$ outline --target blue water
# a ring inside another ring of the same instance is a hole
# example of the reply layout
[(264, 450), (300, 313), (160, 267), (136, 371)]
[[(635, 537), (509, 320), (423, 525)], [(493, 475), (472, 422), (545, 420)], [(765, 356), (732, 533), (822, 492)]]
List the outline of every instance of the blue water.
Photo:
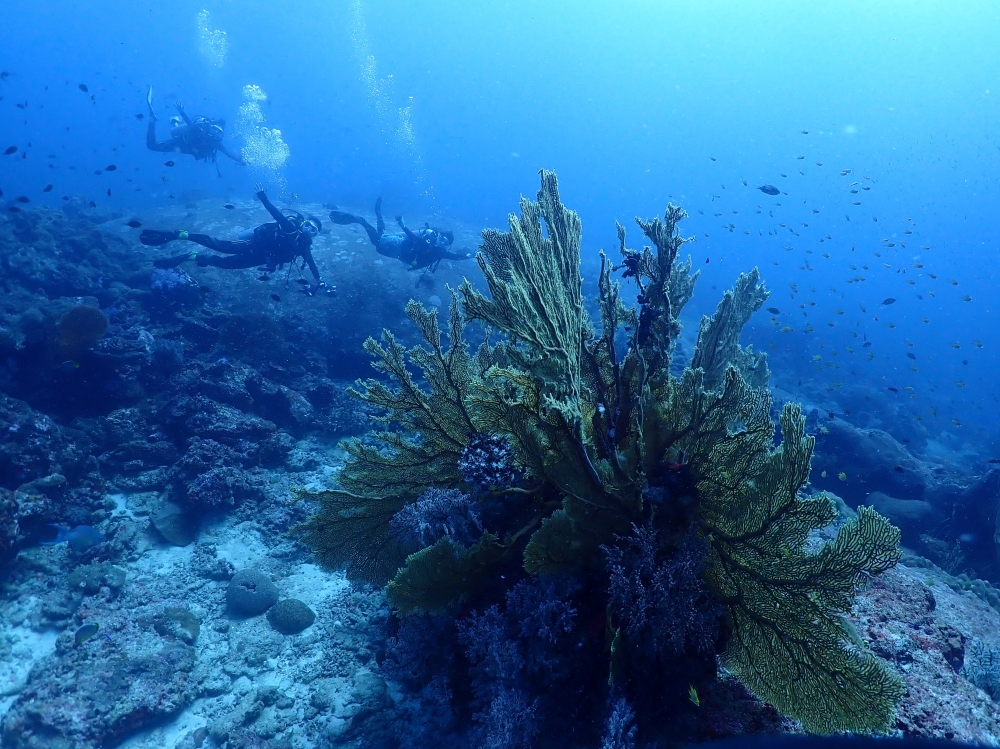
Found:
[[(564, 200), (584, 218), (585, 266), (592, 277), (597, 249), (616, 250), (614, 222), (659, 213), (670, 199), (692, 213), (683, 229), (698, 240), (689, 248), (703, 276), (689, 314), (708, 312), (739, 271), (758, 264), (782, 314), (776, 327), (762, 313), (748, 328), (746, 339), (771, 352), (778, 383), (814, 377), (830, 384), (832, 399), (846, 382), (884, 393), (889, 386), (902, 390), (906, 414), (932, 437), (945, 431), (985, 456), (997, 443), (996, 196), (999, 13), (994, 3), (846, 2), (827, 7), (788, 2), (611, 3), (309, 2), (67, 2), (5, 0), (0, 28), (0, 66), (11, 74), (0, 86), (0, 144), (26, 150), (0, 160), (3, 200), (23, 194), (42, 204), (76, 193), (120, 210), (162, 204), (170, 191), (247, 196), (260, 174), (221, 159), (220, 169), (182, 157), (170, 171), (144, 147), (146, 85), (153, 84), (161, 134), (177, 97), (194, 113), (226, 118), (232, 135), (246, 84), (257, 84), (268, 96), (261, 108), (268, 127), (279, 129), (291, 155), (271, 179), (283, 186), (282, 197), (368, 207), (380, 193), (393, 209), (485, 226), (503, 225), (519, 194), (533, 195), (541, 167), (558, 171)], [(207, 30), (225, 32), (226, 50), (204, 46), (197, 15), (208, 10)], [(767, 182), (788, 193), (772, 198), (753, 189)], [(92, 174), (112, 162), (117, 173)]]

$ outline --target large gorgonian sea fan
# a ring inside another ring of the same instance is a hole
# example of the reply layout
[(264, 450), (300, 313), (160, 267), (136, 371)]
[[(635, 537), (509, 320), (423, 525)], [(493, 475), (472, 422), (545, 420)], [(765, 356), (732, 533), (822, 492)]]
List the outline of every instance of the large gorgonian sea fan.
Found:
[[(626, 543), (633, 525), (655, 530), (655, 559), (674, 560), (685, 542), (702, 548), (697, 568), (728, 623), (718, 641), (723, 664), (761, 698), (816, 732), (886, 730), (902, 693), (901, 680), (867, 649), (854, 642), (842, 618), (860, 584), (899, 561), (899, 532), (872, 509), (864, 508), (816, 553), (806, 552), (807, 536), (836, 519), (834, 504), (826, 494), (803, 496), (813, 447), (799, 406), (785, 403), (780, 416), (782, 443), (776, 447), (765, 355), (739, 345), (740, 330), (768, 296), (756, 269), (740, 276), (711, 317), (703, 318), (692, 359), (679, 376), (670, 375), (683, 310), (698, 276), (677, 256), (685, 241), (676, 227), (687, 214), (671, 204), (662, 218), (636, 222), (652, 246), (631, 250), (619, 225), (621, 265), (613, 266), (603, 255), (598, 285), (601, 330), (596, 330), (584, 312), (580, 274), (581, 224), (578, 215), (562, 206), (555, 174), (542, 171), (537, 203), (521, 198), (521, 216), (510, 215), (509, 232), (484, 231), (479, 261), (490, 295), (464, 282), (450, 308), (448, 346), (443, 346), (435, 315), (412, 301), (406, 309), (425, 341), (407, 352), (387, 330), (384, 346), (370, 339), (365, 346), (397, 387), (373, 379), (361, 384), (357, 397), (384, 409), (381, 433), (344, 443), (350, 457), (340, 476), (341, 489), (315, 494), (321, 511), (298, 529), (326, 564), (347, 567), (349, 575), (387, 584), (387, 595), (399, 614), (448, 613), (458, 602), (476, 602), (488, 589), (517, 583), (512, 560), (520, 556), (523, 576), (600, 568), (602, 551)], [(470, 490), (484, 508), (481, 538), (470, 544), (446, 535), (408, 557), (391, 532), (392, 518), (430, 488)], [(477, 491), (458, 468), (473, 439), (483, 433), (510, 444), (519, 477), (515, 484)], [(637, 652), (650, 629), (612, 618), (608, 621), (610, 672), (615, 678), (616, 653)], [(471, 355), (462, 337), (467, 320), (482, 323), (500, 336)], [(699, 587), (668, 566), (644, 583), (693, 591)], [(639, 286), (638, 309), (621, 303), (615, 270)], [(676, 612), (670, 602), (652, 598), (647, 612)], [(586, 594), (607, 597), (607, 588), (595, 587)]]

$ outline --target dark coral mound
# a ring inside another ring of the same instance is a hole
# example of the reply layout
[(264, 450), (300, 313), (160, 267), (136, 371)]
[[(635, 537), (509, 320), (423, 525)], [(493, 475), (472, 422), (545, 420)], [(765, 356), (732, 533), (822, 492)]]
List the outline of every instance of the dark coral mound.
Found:
[[(768, 296), (756, 270), (740, 276), (711, 317), (703, 318), (690, 362), (676, 362), (680, 312), (693, 293), (697, 274), (679, 258), (681, 209), (669, 205), (663, 218), (637, 222), (651, 246), (631, 250), (619, 225), (620, 266), (602, 256), (596, 329), (585, 312), (580, 277), (581, 219), (561, 204), (555, 175), (544, 170), (537, 203), (524, 199), (507, 232), (485, 230), (479, 260), (490, 296), (464, 283), (452, 303), (445, 332), (434, 313), (411, 301), (407, 311), (425, 342), (407, 350), (390, 331), (365, 343), (378, 371), (392, 380), (367, 380), (355, 395), (382, 411), (380, 432), (343, 444), (351, 457), (339, 477), (340, 489), (313, 495), (322, 509), (298, 530), (326, 564), (345, 566), (350, 576), (384, 585), (398, 619), (382, 666), (407, 690), (401, 717), (384, 738), (390, 746), (665, 746), (744, 729), (755, 722), (726, 718), (727, 708), (741, 701), (734, 676), (755, 695), (815, 733), (888, 731), (903, 685), (842, 618), (860, 585), (899, 561), (899, 531), (871, 508), (863, 508), (819, 549), (806, 542), (838, 517), (830, 496), (804, 494), (814, 442), (798, 405), (785, 404), (777, 425), (772, 421), (766, 356), (739, 345), (741, 329)], [(472, 352), (463, 337), (467, 322), (477, 320), (493, 332)], [(638, 286), (638, 308), (622, 303), (615, 272)], [(471, 516), (482, 529), (469, 538)]]
[[(33, 542), (48, 523), (93, 524), (101, 518), (105, 492), (165, 492), (167, 499), (195, 517), (263, 498), (261, 473), (304, 458), (290, 454), (295, 440), (310, 436), (329, 437), (362, 431), (362, 417), (323, 359), (302, 352), (302, 337), (317, 337), (318, 325), (280, 323), (248, 303), (235, 314), (218, 307), (213, 294), (182, 271), (153, 269), (150, 258), (135, 248), (113, 219), (71, 199), (62, 211), (41, 207), (0, 215), (0, 420), (5, 426), (0, 439), (0, 486), (12, 492), (0, 509), (12, 522), (5, 524), (0, 560)], [(244, 276), (223, 278), (235, 290), (246, 285)]]

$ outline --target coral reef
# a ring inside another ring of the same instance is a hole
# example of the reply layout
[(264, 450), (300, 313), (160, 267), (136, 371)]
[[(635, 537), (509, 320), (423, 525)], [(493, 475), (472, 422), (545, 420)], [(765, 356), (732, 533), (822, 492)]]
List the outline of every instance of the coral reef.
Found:
[[(285, 533), (311, 511), (309, 503), (288, 504), (290, 486), (328, 487), (342, 460), (336, 439), (366, 429), (367, 417), (341, 384), (366, 365), (357, 354), (366, 335), (396, 321), (417, 277), (403, 268), (364, 261), (350, 229), (337, 229), (317, 239), (319, 261), (342, 288), (340, 295), (314, 299), (283, 286), (284, 273), (266, 281), (254, 273), (191, 268), (191, 272), (153, 270), (153, 256), (136, 242), (137, 232), (113, 215), (71, 198), (63, 211), (35, 207), (0, 214), (0, 584), (0, 745), (92, 748), (125, 744), (148, 747), (286, 747), (349, 745), (386, 711), (386, 683), (374, 672), (386, 613), (382, 595), (349, 590), (342, 576), (322, 573)], [(237, 569), (261, 569), (276, 583), (281, 597), (272, 617), (284, 631), (301, 628), (314, 612), (313, 625), (289, 637), (262, 616), (233, 618), (226, 607), (226, 588)], [(213, 209), (234, 233), (247, 213), (223, 209), (213, 200), (142, 210), (146, 225), (215, 221)], [(42, 544), (56, 536), (50, 524), (86, 529), (99, 544)], [(432, 296), (434, 279), (421, 278), (420, 298)], [(255, 330), (270, 334), (274, 351), (264, 350)]]
[[(449, 681), (454, 711), (469, 720), (471, 736), (491, 746), (520, 746), (533, 739), (554, 746), (597, 741), (606, 728), (592, 721), (580, 723), (571, 740), (546, 707), (544, 695), (572, 674), (573, 698), (561, 691), (562, 701), (606, 714), (608, 683), (634, 712), (637, 739), (645, 742), (694, 736), (700, 689), (709, 689), (716, 676), (716, 657), (754, 693), (813, 732), (886, 732), (903, 691), (900, 679), (851, 634), (843, 618), (861, 584), (897, 564), (899, 532), (875, 511), (865, 507), (818, 550), (806, 542), (838, 517), (830, 496), (804, 495), (814, 443), (799, 407), (787, 402), (780, 412), (781, 445), (775, 447), (766, 357), (738, 344), (741, 328), (768, 296), (755, 270), (740, 277), (711, 317), (703, 318), (690, 364), (673, 375), (681, 310), (692, 296), (697, 274), (677, 256), (685, 241), (677, 227), (685, 212), (669, 205), (663, 219), (636, 221), (653, 247), (631, 250), (619, 225), (620, 266), (603, 257), (599, 283), (600, 331), (584, 312), (580, 273), (581, 221), (560, 202), (555, 174), (542, 171), (538, 202), (521, 198), (521, 216), (510, 215), (509, 232), (485, 230), (478, 260), (490, 295), (464, 282), (451, 303), (445, 347), (435, 313), (412, 301), (406, 309), (425, 342), (407, 350), (389, 331), (365, 344), (378, 371), (395, 381), (367, 380), (354, 394), (381, 412), (382, 431), (343, 443), (349, 457), (335, 490), (309, 495), (321, 510), (296, 530), (328, 565), (345, 567), (350, 577), (383, 584), (398, 616), (455, 616), (466, 669)], [(422, 549), (412, 553), (393, 527), (412, 526), (428, 490), (468, 492), (481, 505), (481, 535), (473, 541), (452, 533), (468, 510), (456, 501), (451, 519), (436, 519)], [(538, 611), (573, 605), (557, 617), (576, 649), (545, 639), (559, 627), (535, 626), (530, 633), (516, 628), (522, 585), (536, 585), (553, 575), (571, 575), (573, 586), (545, 589)], [(612, 274), (619, 271), (638, 286), (638, 310), (625, 307)], [(462, 336), (470, 320), (492, 331), (473, 354)], [(610, 741), (633, 740), (621, 717)], [(545, 680), (528, 671), (547, 667)]]
[[(523, 439), (480, 422), (480, 395), (493, 367), (556, 378), (496, 327), (483, 348), (474, 325), (444, 367), (435, 393), (419, 366), (409, 370), (436, 415), (450, 409), (448, 375), (456, 375), (469, 416), (436, 464), (448, 479), (408, 488), (403, 498), (363, 489), (343, 499), (344, 521), (372, 521), (373, 539), (398, 544), (379, 581), (392, 579), (409, 554), (431, 549), (459, 576), (438, 602), (428, 599), (420, 563), (405, 578), (414, 610), (439, 604), (441, 615), (391, 615), (383, 593), (319, 568), (286, 532), (319, 508), (308, 493), (290, 503), (290, 492), (334, 487), (346, 454), (334, 440), (367, 430), (369, 405), (350, 397), (341, 382), (368, 370), (365, 336), (397, 325), (408, 295), (436, 309), (461, 278), (458, 266), (421, 276), (375, 258), (365, 237), (341, 226), (316, 238), (317, 260), (340, 294), (315, 299), (284, 286), (285, 276), (189, 267), (189, 273), (153, 271), (151, 254), (117, 216), (72, 198), (62, 211), (32, 207), (0, 216), (0, 746), (135, 746), (144, 749), (353, 747), (463, 749), (474, 743), (504, 745), (532, 735), (534, 745), (623, 749), (697, 739), (803, 730), (753, 695), (710, 656), (724, 648), (732, 628), (709, 581), (713, 549), (697, 518), (707, 458), (678, 449), (644, 461), (639, 510), (581, 544), (559, 571), (528, 575), (523, 567), (526, 543), (563, 503), (564, 493), (521, 458)], [(859, 591), (843, 621), (848, 643), (863, 642), (906, 683), (892, 729), (903, 734), (1000, 744), (1000, 707), (979, 687), (979, 647), (996, 648), (1000, 594), (983, 576), (996, 580), (997, 472), (975, 477), (964, 462), (919, 454), (895, 426), (896, 446), (877, 431), (890, 425), (856, 418), (852, 436), (818, 400), (806, 426), (819, 439), (812, 463), (814, 488), (843, 490), (848, 505), (869, 504), (903, 526), (904, 539), (949, 571), (912, 554)], [(680, 383), (696, 347), (655, 310), (682, 307), (694, 283), (678, 257), (664, 274), (655, 241), (648, 254), (625, 248), (620, 271), (646, 292), (635, 312), (603, 302), (592, 309), (618, 320), (614, 354), (624, 379), (594, 376), (594, 334), (581, 335), (583, 445), (606, 488), (615, 450), (629, 473), (637, 391), (628, 348), (642, 319), (643, 358)], [(143, 225), (184, 226), (220, 235), (237, 232), (255, 219), (250, 205), (182, 197), (172, 206), (142, 209)], [(232, 616), (226, 588), (237, 570), (258, 569), (277, 586), (279, 599), (266, 615)], [(723, 325), (705, 333), (722, 354), (700, 359), (724, 387), (727, 350), (751, 388), (763, 388), (765, 360), (733, 349), (737, 332)], [(79, 304), (104, 313), (108, 330), (70, 360), (59, 354), (60, 319)], [(814, 553), (852, 521), (847, 505), (832, 497), (843, 516), (808, 535), (805, 548)], [(88, 528), (103, 540), (95, 545), (54, 544), (52, 524)], [(874, 470), (858, 485), (834, 477), (859, 449)], [(358, 570), (383, 552), (362, 535), (355, 556)], [(501, 281), (514, 280), (523, 261), (489, 260)], [(687, 635), (653, 641), (671, 620)], [(263, 356), (254, 329), (269, 334), (274, 356)], [(404, 353), (424, 334), (394, 333)], [(551, 436), (527, 414), (524, 433)], [(451, 328), (443, 325), (441, 353), (451, 356)], [(730, 312), (738, 315), (745, 289), (732, 297)], [(460, 578), (478, 558), (478, 580)], [(387, 424), (406, 440), (422, 435)], [(669, 381), (649, 364), (650, 382)], [(734, 418), (726, 432), (754, 423)], [(647, 414), (659, 395), (639, 401)], [(455, 501), (417, 503), (443, 494)], [(458, 297), (459, 324), (469, 320)], [(598, 364), (613, 354), (598, 348)]]

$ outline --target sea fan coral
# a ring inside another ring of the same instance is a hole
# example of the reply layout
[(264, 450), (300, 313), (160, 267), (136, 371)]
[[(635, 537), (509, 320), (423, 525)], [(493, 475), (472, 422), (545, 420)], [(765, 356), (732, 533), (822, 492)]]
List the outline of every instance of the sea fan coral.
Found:
[[(899, 531), (868, 507), (816, 552), (807, 552), (807, 538), (836, 519), (834, 503), (825, 495), (804, 495), (813, 445), (799, 407), (786, 403), (780, 414), (781, 443), (776, 445), (766, 357), (740, 345), (740, 331), (769, 295), (755, 269), (740, 276), (710, 317), (703, 318), (689, 365), (676, 367), (680, 312), (692, 296), (697, 275), (678, 255), (686, 241), (677, 228), (686, 213), (671, 204), (661, 218), (636, 222), (652, 246), (627, 248), (625, 228), (617, 227), (622, 264), (614, 267), (602, 254), (598, 283), (599, 331), (584, 312), (580, 272), (581, 221), (561, 203), (555, 175), (543, 170), (537, 203), (524, 198), (507, 231), (485, 230), (479, 258), (489, 295), (465, 282), (449, 308), (449, 348), (442, 346), (436, 314), (412, 302), (407, 309), (425, 343), (406, 351), (388, 331), (366, 344), (377, 369), (395, 379), (396, 387), (370, 379), (356, 395), (384, 412), (385, 431), (344, 444), (350, 456), (340, 476), (341, 489), (316, 495), (321, 511), (298, 530), (324, 561), (384, 582), (398, 616), (476, 613), (457, 622), (470, 667), (455, 695), (469, 694), (487, 745), (509, 746), (535, 737), (553, 747), (569, 741), (543, 697), (558, 678), (578, 704), (600, 712), (615, 693), (627, 699), (641, 740), (656, 744), (697, 701), (685, 699), (685, 685), (711, 680), (717, 658), (758, 696), (815, 732), (884, 732), (903, 693), (901, 680), (870, 652), (849, 637), (842, 616), (862, 582), (899, 561)], [(392, 518), (421, 517), (420, 499), (427, 490), (456, 490), (471, 486), (484, 510), (477, 538), (462, 537), (439, 523), (437, 532), (408, 538), (429, 544), (406, 557)], [(470, 353), (462, 337), (468, 321), (478, 321), (500, 338)], [(628, 309), (620, 299), (616, 270), (638, 286), (638, 307)], [(579, 582), (564, 589), (523, 588), (565, 575)], [(608, 741), (628, 745), (634, 735), (623, 717)], [(597, 743), (602, 728), (594, 725), (573, 740)], [(511, 622), (530, 619), (537, 610), (530, 638)], [(670, 660), (670, 669), (649, 667)]]

